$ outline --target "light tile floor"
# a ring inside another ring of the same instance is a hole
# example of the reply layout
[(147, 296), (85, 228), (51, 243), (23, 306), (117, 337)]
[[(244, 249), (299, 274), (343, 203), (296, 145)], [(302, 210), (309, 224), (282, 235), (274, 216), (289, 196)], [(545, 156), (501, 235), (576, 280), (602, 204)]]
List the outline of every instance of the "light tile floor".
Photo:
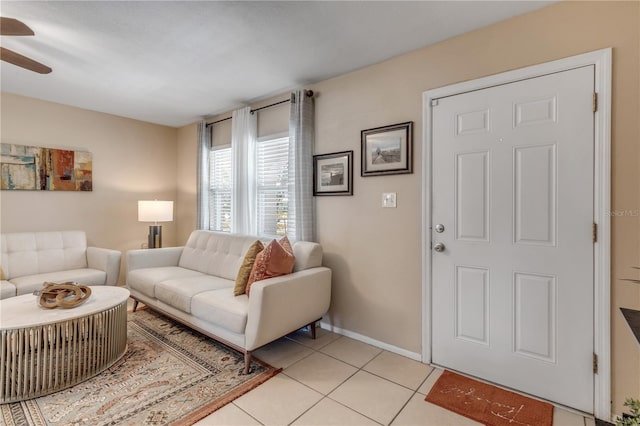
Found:
[[(281, 373), (197, 423), (196, 426), (233, 425), (428, 425), (479, 425), (473, 421), (425, 401), (425, 396), (443, 371), (418, 362), (352, 339), (319, 329), (317, 339), (313, 341), (306, 332), (300, 331), (256, 351), (255, 356), (276, 367), (284, 368)], [(595, 426), (593, 419), (556, 407), (554, 411), (554, 425), (571, 426)]]

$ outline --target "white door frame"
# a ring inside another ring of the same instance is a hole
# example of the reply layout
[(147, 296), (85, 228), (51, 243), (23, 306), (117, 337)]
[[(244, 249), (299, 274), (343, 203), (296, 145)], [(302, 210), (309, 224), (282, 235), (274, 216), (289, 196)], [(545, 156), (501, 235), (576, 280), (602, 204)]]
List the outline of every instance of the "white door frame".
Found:
[(612, 49), (608, 48), (571, 57), (430, 90), (423, 93), (423, 116), (422, 201), (422, 362), (431, 363), (431, 295), (432, 253), (431, 249), (432, 151), (432, 100), (563, 71), (590, 65), (595, 65), (595, 91), (597, 95), (597, 111), (594, 116), (594, 220), (598, 227), (597, 241), (594, 245), (594, 351), (598, 358), (598, 373), (594, 375), (594, 417), (607, 420), (611, 418), (610, 386), (611, 380), (610, 357), (610, 215), (610, 182), (611, 86)]

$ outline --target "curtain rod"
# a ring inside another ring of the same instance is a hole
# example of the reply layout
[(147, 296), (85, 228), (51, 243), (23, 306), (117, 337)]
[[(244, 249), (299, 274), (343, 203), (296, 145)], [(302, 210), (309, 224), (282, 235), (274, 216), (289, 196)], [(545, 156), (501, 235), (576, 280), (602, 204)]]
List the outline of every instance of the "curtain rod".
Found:
[[(290, 99), (286, 99), (286, 100), (281, 101), (258, 108), (250, 110), (251, 114), (252, 114), (261, 110), (292, 101)], [(209, 127), (215, 124), (226, 121), (232, 119), (232, 117), (228, 117), (213, 122), (207, 123), (206, 123), (205, 127)], [(313, 97), (314, 93), (312, 90), (306, 90), (305, 93), (307, 97)]]

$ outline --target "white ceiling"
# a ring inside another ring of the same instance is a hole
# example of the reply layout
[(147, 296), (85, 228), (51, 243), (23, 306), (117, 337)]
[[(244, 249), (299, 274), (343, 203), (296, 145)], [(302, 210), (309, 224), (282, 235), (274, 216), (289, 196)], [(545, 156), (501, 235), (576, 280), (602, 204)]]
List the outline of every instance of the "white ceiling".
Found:
[(0, 15), (21, 20), (34, 30), (35, 37), (1, 37), (1, 45), (52, 67), (52, 74), (40, 75), (3, 62), (0, 67), (2, 91), (165, 125), (177, 127), (299, 87), (339, 75), (550, 4), (546, 1), (360, 1), (356, 2), (210, 1), (2, 1), (0, 5)]

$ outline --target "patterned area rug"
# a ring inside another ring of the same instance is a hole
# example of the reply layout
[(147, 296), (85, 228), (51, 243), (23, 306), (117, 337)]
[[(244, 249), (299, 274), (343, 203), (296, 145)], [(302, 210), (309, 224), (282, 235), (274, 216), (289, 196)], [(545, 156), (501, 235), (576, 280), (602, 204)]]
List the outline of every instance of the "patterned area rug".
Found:
[(254, 359), (250, 375), (241, 374), (244, 364), (243, 355), (148, 309), (144, 309), (133, 313), (129, 312), (128, 327), (128, 350), (121, 360), (100, 375), (66, 390), (43, 397), (16, 403), (0, 405), (0, 424), (40, 426), (51, 425), (164, 425), (191, 425), (272, 377), (281, 371)]
[(438, 379), (425, 399), (427, 401), (464, 416), (490, 426), (551, 426), (553, 421), (553, 406), (548, 403), (534, 399), (459, 375), (446, 369)]

